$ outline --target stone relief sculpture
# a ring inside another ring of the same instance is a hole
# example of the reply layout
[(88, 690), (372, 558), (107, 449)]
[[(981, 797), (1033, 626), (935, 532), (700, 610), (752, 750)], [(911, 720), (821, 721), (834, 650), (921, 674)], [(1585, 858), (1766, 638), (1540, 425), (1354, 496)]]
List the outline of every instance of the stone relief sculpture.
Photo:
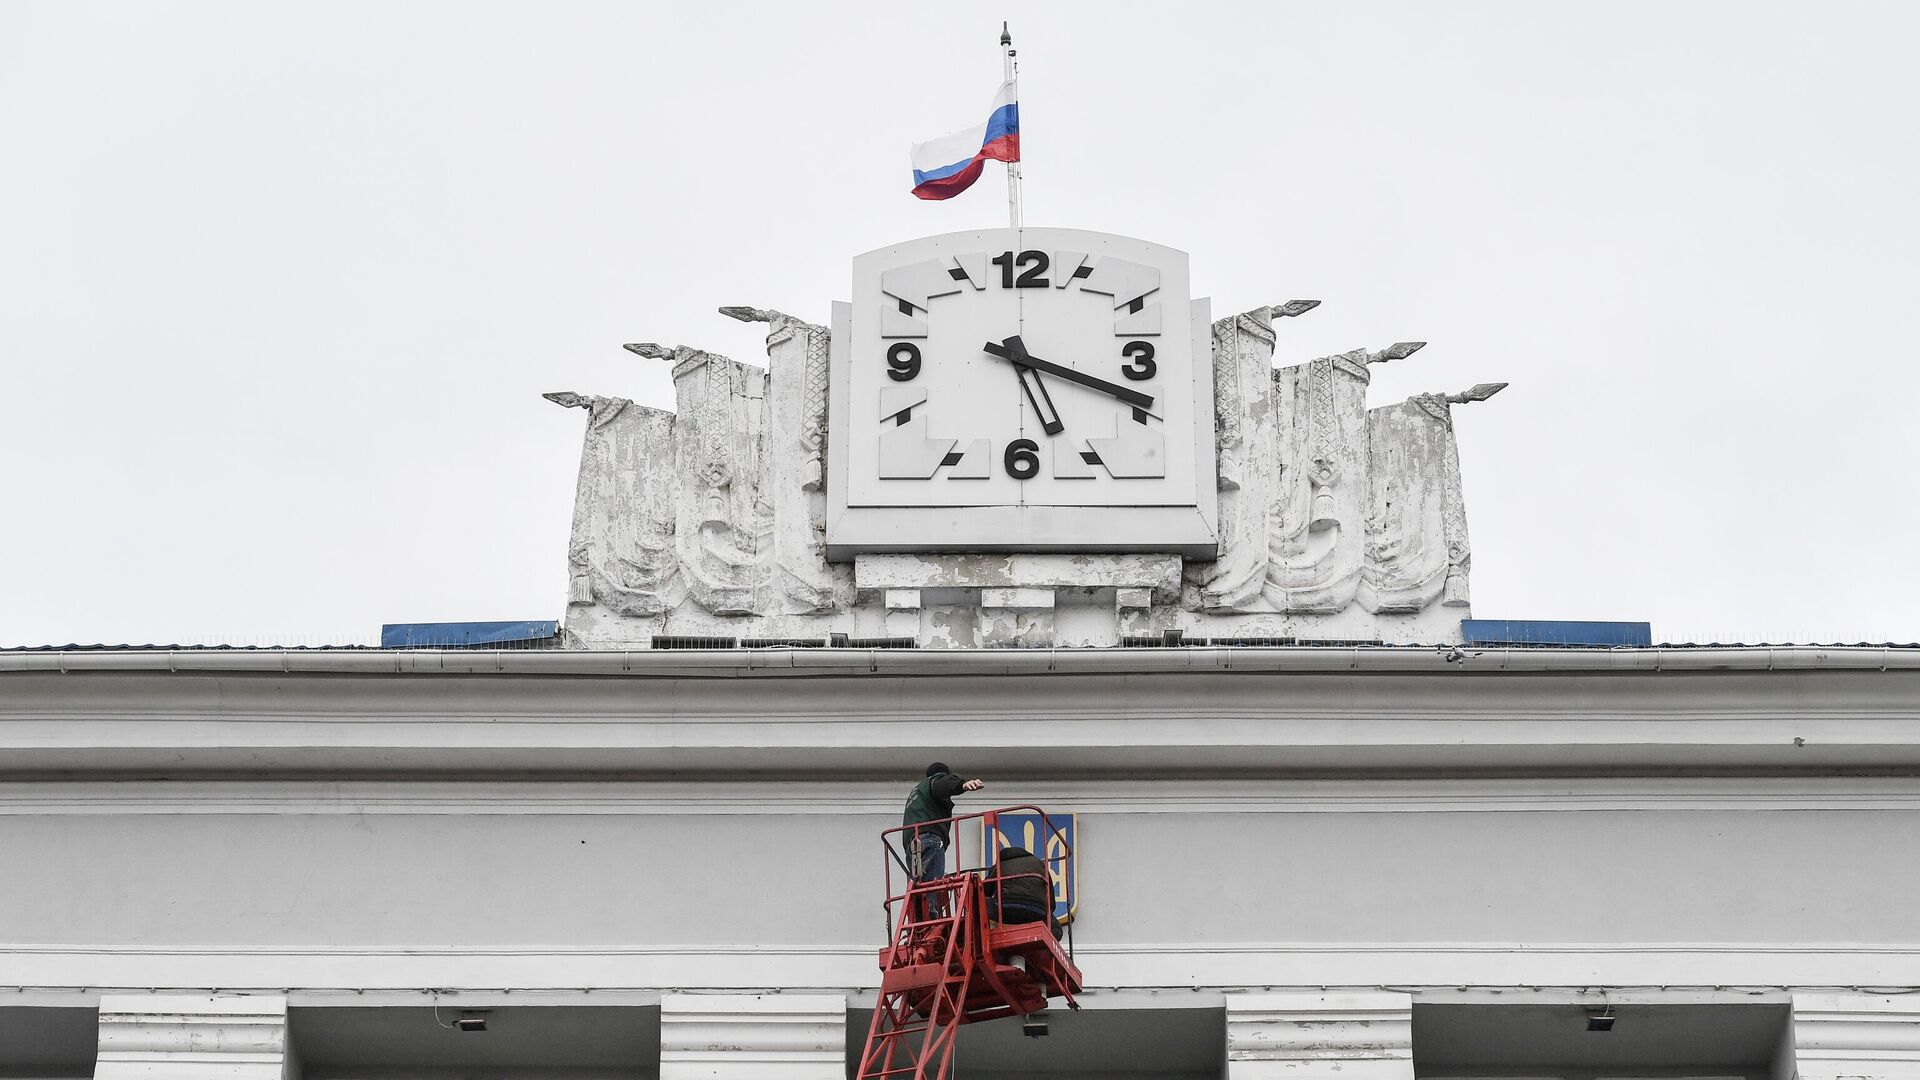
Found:
[(1279, 455), (1284, 468), (1272, 506), (1265, 597), (1275, 611), (1305, 613), (1337, 613), (1353, 600), (1360, 578), (1369, 471), (1365, 394), (1371, 380), (1370, 365), (1407, 358), (1426, 343), (1405, 341), (1378, 352), (1356, 350), (1272, 371), (1282, 441)]
[(676, 545), (678, 495), (676, 470), (656, 467), (675, 460), (675, 415), (620, 399), (561, 392), (543, 395), (560, 406), (588, 410), (569, 550), (569, 607), (597, 605), (619, 617), (658, 621), (681, 604), (686, 595)]
[(1421, 394), (1401, 403), (1371, 410), (1366, 419), (1371, 486), (1366, 523), (1366, 557), (1359, 600), (1367, 610), (1378, 613), (1417, 613), (1437, 599), (1445, 606), (1465, 609), (1469, 603), (1468, 578), (1470, 555), (1451, 405), (1489, 399), (1508, 384), (1480, 384), (1461, 394)]
[(1256, 611), (1267, 571), (1267, 537), (1271, 483), (1276, 469), (1272, 369), (1275, 336), (1273, 321), (1276, 308), (1264, 307), (1216, 321), (1212, 328), (1214, 356), (1216, 443), (1219, 501), (1219, 559), (1190, 565), (1188, 576), (1198, 586), (1197, 606), (1204, 611)]
[(1311, 310), (1319, 301), (1292, 301), (1223, 318), (1212, 326), (1220, 545), (1214, 561), (1143, 555), (860, 555), (851, 563), (828, 563), (825, 542), (829, 329), (782, 312), (742, 306), (720, 308), (729, 318), (767, 325), (765, 368), (694, 348), (635, 343), (630, 352), (673, 365), (674, 413), (619, 399), (555, 392), (548, 400), (588, 412), (569, 552), (567, 641), (583, 647), (648, 647), (657, 636), (709, 636), (738, 641), (823, 641), (830, 635), (907, 637), (924, 647), (1117, 645), (1128, 635), (1181, 634), (1237, 640), (1326, 639), (1453, 643), (1468, 609), (1470, 554), (1451, 406), (1490, 398), (1504, 382), (1367, 409), (1372, 365), (1409, 357), (1424, 344), (1410, 341), (1275, 368), (1276, 322)]
[(680, 487), (676, 525), (677, 553), (691, 600), (707, 611), (723, 615), (755, 615), (765, 612), (768, 568), (760, 553), (771, 545), (772, 513), (762, 494), (762, 446), (765, 430), (766, 377), (763, 371), (702, 350), (644, 343), (627, 347), (638, 355), (671, 362), (676, 402), (675, 467)]
[(676, 409), (670, 413), (621, 400), (566, 393), (547, 394), (549, 401), (589, 410), (569, 553), (569, 631), (586, 644), (613, 635), (626, 642), (672, 633), (709, 634), (737, 628), (733, 621), (834, 613), (852, 600), (850, 570), (831, 566), (824, 560), (824, 434), (827, 394), (827, 329), (779, 312), (736, 306), (721, 311), (743, 321), (770, 323), (765, 369), (699, 349), (642, 342), (625, 346), (633, 354), (671, 364)]
[(767, 465), (774, 533), (774, 559), (783, 611), (788, 614), (821, 614), (833, 612), (851, 600), (851, 582), (847, 574), (836, 575), (825, 559), (825, 436), (827, 419), (829, 331), (825, 328), (777, 311), (730, 305), (719, 312), (740, 321), (769, 324), (767, 337), (770, 439)]

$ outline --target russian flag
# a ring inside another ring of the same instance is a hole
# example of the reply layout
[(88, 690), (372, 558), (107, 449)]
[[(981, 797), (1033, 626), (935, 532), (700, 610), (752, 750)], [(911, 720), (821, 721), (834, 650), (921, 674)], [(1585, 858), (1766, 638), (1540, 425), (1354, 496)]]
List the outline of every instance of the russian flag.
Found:
[(965, 191), (982, 174), (985, 160), (1020, 161), (1019, 120), (1015, 83), (1007, 82), (1000, 87), (985, 123), (947, 136), (914, 145), (910, 154), (914, 175), (913, 195), (926, 200), (944, 200)]

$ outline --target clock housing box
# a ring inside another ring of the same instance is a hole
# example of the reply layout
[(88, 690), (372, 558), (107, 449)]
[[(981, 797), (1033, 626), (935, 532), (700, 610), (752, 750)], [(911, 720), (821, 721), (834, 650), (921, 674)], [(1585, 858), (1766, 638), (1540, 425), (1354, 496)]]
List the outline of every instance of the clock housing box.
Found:
[(1025, 228), (948, 233), (866, 252), (853, 260), (853, 301), (834, 305), (830, 351), (826, 521), (827, 558), (842, 562), (867, 552), (1160, 552), (1206, 561), (1218, 555), (1213, 363), (1208, 300), (1191, 300), (1186, 253), (1133, 238), (1080, 230)]

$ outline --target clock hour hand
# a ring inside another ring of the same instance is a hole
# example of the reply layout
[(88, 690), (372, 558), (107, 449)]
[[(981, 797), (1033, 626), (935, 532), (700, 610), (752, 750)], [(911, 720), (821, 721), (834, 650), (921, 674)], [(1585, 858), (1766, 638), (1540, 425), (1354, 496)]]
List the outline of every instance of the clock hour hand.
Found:
[[(1015, 362), (1015, 369), (1022, 388), (1037, 417), (1041, 421), (1044, 433), (1052, 437), (1065, 429), (1039, 371)], [(1017, 359), (1027, 359), (1027, 353), (1016, 335), (1007, 342)]]
[[(1033, 413), (1041, 422), (1041, 429), (1048, 434), (1058, 434), (1069, 427), (1060, 422), (1060, 409), (1054, 408), (1054, 397), (1046, 391), (1046, 380), (1041, 379), (1041, 373), (1016, 361), (1013, 374), (1020, 378), (1020, 391), (1027, 395), (1027, 404), (1033, 405)], [(1024, 359), (1027, 355), (1027, 347), (1020, 343), (1018, 336), (1008, 339), (1008, 344), (1014, 348), (1014, 356)]]
[(1026, 350), (1018, 335), (1006, 339), (1004, 343), (986, 342), (983, 348), (989, 353), (1023, 368), (1032, 368), (1107, 394), (1136, 409), (1147, 410), (1152, 409), (1154, 397), (1031, 355)]
[(1049, 436), (1059, 434), (1065, 428), (1051, 400), (1050, 395), (1038, 371), (1017, 364), (1015, 369), (1022, 388), (1037, 417), (1040, 421), (1044, 432)]

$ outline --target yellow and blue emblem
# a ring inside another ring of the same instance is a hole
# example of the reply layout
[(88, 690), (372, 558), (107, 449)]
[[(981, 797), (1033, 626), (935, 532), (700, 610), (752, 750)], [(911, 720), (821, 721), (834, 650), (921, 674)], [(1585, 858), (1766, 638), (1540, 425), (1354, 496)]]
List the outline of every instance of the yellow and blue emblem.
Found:
[(1075, 813), (1009, 812), (986, 815), (981, 820), (981, 851), (991, 853), (985, 861), (989, 866), (1002, 848), (1018, 846), (1032, 853), (1046, 864), (1051, 879), (1054, 917), (1063, 924), (1070, 922), (1077, 911), (1077, 886), (1076, 865), (1079, 852), (1079, 838)]

